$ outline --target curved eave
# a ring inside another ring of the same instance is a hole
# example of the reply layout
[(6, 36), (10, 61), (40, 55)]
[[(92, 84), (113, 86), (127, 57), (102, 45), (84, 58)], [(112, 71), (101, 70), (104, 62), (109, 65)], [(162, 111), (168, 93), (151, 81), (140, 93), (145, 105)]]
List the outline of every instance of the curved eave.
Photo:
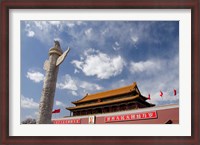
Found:
[(142, 95), (140, 96), (146, 101), (148, 98)]
[(141, 101), (143, 101), (151, 107), (155, 106), (155, 104), (150, 103), (145, 100), (148, 100), (148, 98), (144, 96), (141, 95), (141, 98), (139, 98), (143, 100)]
[(72, 102), (72, 103), (76, 105), (77, 104), (80, 102), (82, 102), (82, 100), (85, 100), (88, 96), (88, 94), (86, 94), (82, 99)]
[(150, 108), (151, 107), (157, 106), (155, 104), (149, 103), (150, 104)]
[(139, 97), (139, 95), (135, 95), (137, 96), (133, 96), (126, 98), (125, 98), (114, 100), (104, 102), (100, 102), (92, 104), (88, 104), (74, 107), (69, 107), (65, 109), (69, 110), (74, 110), (79, 109), (92, 107), (106, 105), (116, 103), (127, 101), (135, 99)]

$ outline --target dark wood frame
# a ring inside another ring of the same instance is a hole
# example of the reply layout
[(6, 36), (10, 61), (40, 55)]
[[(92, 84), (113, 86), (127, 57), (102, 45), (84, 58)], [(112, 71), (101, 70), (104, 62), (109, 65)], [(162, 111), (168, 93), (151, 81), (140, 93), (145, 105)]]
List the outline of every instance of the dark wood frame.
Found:
[[(179, 144), (184, 145), (199, 145), (200, 143), (199, 133), (200, 129), (200, 107), (199, 76), (200, 76), (199, 72), (200, 52), (199, 53), (200, 31), (199, 27), (200, 25), (199, 13), (200, 1), (198, 0), (132, 0), (67, 0), (3, 0), (1, 3), (1, 31), (0, 36), (1, 34), (0, 55), (1, 53), (0, 62), (0, 76), (1, 78), (0, 85), (1, 95), (0, 93), (1, 101), (1, 115), (0, 119), (1, 129), (1, 134), (0, 136), (1, 144), (5, 145), (26, 144), (40, 144), (44, 145), (49, 144), (107, 144), (133, 144), (142, 145), (146, 144), (153, 145), (166, 145), (170, 144), (177, 145)], [(9, 136), (9, 9), (41, 9), (70, 9), (74, 8), (81, 9), (94, 9), (98, 8), (103, 9), (109, 8), (110, 9), (173, 9), (191, 9), (192, 11), (192, 58), (191, 62), (192, 68), (192, 78), (191, 76), (192, 83), (191, 87), (192, 91), (191, 95), (192, 97), (192, 119), (191, 117), (192, 125), (192, 135), (189, 137), (156, 137), (158, 136), (150, 137), (127, 137), (105, 137), (107, 136), (99, 137), (100, 136), (92, 137), (81, 136), (79, 137), (74, 136), (72, 137), (47, 137), (49, 136), (41, 137), (37, 136), (25, 137), (17, 137)]]

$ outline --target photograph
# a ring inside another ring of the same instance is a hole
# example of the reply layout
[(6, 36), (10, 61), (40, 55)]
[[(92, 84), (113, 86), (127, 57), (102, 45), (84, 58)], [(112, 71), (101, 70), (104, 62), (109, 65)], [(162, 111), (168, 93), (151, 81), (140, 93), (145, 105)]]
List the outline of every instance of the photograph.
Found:
[(48, 21), (30, 20), (20, 22), (20, 26), (21, 48), (20, 52), (21, 60), (21, 111), (21, 123), (24, 124), (46, 124), (50, 123), (59, 124), (115, 124), (119, 123), (128, 124), (179, 124), (179, 21), (63, 21)]

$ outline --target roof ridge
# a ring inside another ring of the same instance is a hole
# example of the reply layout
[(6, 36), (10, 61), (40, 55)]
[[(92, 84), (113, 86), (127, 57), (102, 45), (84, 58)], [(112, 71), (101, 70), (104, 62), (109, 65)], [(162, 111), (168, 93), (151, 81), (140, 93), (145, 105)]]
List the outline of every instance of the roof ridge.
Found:
[[(82, 99), (72, 102), (74, 104), (81, 102), (87, 98), (89, 98), (91, 99), (85, 100), (87, 101), (94, 100), (98, 98), (96, 98), (92, 99), (89, 97), (96, 96), (103, 94), (110, 93), (113, 91), (117, 91), (118, 89), (118, 92), (121, 88), (121, 90), (126, 88), (131, 87), (136, 88), (137, 87), (137, 83), (135, 82), (134, 81), (131, 85), (125, 86), (119, 88), (108, 90), (102, 92), (98, 92), (93, 94), (86, 94)], [(131, 89), (128, 91), (133, 91)], [(110, 95), (113, 96), (115, 95)]]
[(118, 102), (124, 100), (122, 101), (130, 100), (134, 98), (138, 98), (139, 97), (139, 93), (138, 95), (127, 97), (129, 98), (123, 98), (117, 99), (113, 101), (114, 100), (103, 102), (99, 102), (92, 104), (87, 104), (78, 106), (70, 107), (66, 107), (66, 109), (82, 108), (90, 106), (96, 106), (100, 105), (109, 104), (114, 102)]

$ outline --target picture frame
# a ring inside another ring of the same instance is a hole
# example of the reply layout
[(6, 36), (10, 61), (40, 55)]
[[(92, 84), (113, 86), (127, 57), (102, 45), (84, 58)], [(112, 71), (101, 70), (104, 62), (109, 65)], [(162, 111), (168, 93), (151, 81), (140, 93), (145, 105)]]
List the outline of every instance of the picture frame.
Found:
[[(10, 145), (21, 144), (85, 144), (150, 144), (156, 145), (157, 144), (172, 144), (197, 145), (200, 143), (199, 134), (200, 128), (199, 121), (199, 102), (200, 104), (199, 93), (199, 53), (199, 20), (199, 0), (186, 0), (180, 1), (176, 0), (172, 1), (162, 0), (163, 1), (144, 0), (140, 1), (136, 0), (110, 0), (108, 1), (104, 0), (98, 1), (87, 0), (83, 1), (79, 0), (53, 1), (41, 1), (33, 0), (24, 1), (6, 0), (1, 2), (1, 69), (1, 96), (1, 122), (0, 120), (1, 128), (1, 144), (8, 144)], [(9, 10), (12, 9), (191, 9), (192, 13), (192, 55), (191, 59), (192, 65), (192, 77), (191, 79), (192, 83), (191, 87), (192, 93), (191, 92), (192, 108), (192, 116), (191, 120), (192, 124), (191, 129), (192, 135), (187, 137), (183, 136), (172, 137), (160, 136), (120, 136), (90, 136), (52, 136), (9, 136), (9, 84), (12, 80), (9, 79)]]

